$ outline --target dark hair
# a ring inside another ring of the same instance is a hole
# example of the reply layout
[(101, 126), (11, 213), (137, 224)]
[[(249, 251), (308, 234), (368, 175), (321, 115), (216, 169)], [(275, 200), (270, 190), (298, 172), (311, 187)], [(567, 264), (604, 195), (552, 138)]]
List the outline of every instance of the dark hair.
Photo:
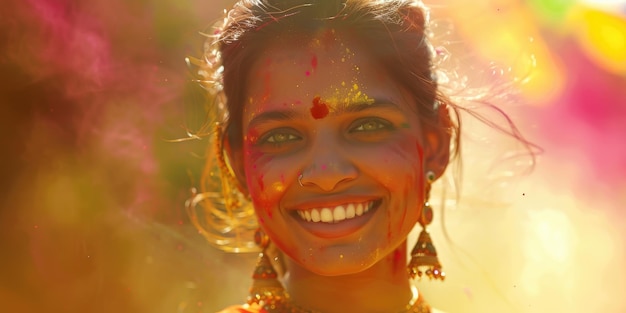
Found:
[[(329, 29), (348, 34), (367, 49), (367, 53), (381, 64), (396, 81), (412, 94), (416, 105), (416, 112), (426, 126), (443, 127), (453, 135), (452, 157), (458, 156), (460, 127), (457, 109), (438, 89), (436, 79), (433, 74), (432, 58), (434, 51), (427, 38), (428, 10), (417, 0), (390, 0), (386, 1), (358, 0), (242, 0), (237, 3), (214, 33), (214, 39), (207, 46), (205, 57), (212, 57), (210, 65), (222, 64), (216, 79), (221, 82), (228, 112), (225, 134), (232, 145), (240, 145), (242, 141), (242, 114), (245, 101), (245, 94), (248, 72), (260, 52), (283, 35), (312, 36)], [(457, 119), (453, 121), (448, 113), (437, 113), (451, 107)]]
[[(205, 204), (204, 214), (209, 222), (204, 226), (193, 208), (189, 210), (192, 221), (211, 243), (227, 251), (244, 251), (255, 244), (238, 241), (256, 227), (255, 213), (244, 193), (233, 193), (233, 186), (239, 186), (225, 164), (221, 142), (227, 138), (231, 146), (241, 146), (243, 139), (242, 124), (249, 70), (257, 60), (258, 55), (271, 45), (294, 38), (312, 39), (321, 32), (331, 30), (348, 35), (363, 47), (368, 56), (377, 61), (398, 84), (411, 94), (416, 105), (414, 109), (423, 126), (436, 131), (448, 132), (451, 138), (450, 161), (459, 161), (455, 170), (460, 171), (460, 144), (461, 125), (460, 112), (466, 113), (491, 127), (519, 141), (531, 157), (531, 170), (534, 165), (535, 153), (541, 149), (525, 139), (507, 114), (491, 102), (490, 97), (508, 94), (513, 90), (511, 84), (506, 83), (480, 89), (467, 100), (485, 108), (505, 122), (499, 123), (476, 111), (456, 104), (440, 90), (446, 88), (447, 92), (460, 92), (464, 85), (456, 86), (438, 86), (436, 73), (453, 74), (438, 67), (440, 60), (429, 41), (430, 37), (428, 9), (418, 0), (239, 0), (228, 13), (224, 20), (208, 33), (203, 60), (187, 59), (199, 68), (200, 82), (213, 98), (208, 100), (209, 123), (192, 137), (210, 134), (212, 130), (210, 122), (218, 122), (217, 131), (212, 138), (214, 145), (209, 145), (201, 185), (203, 193), (210, 199), (216, 190), (221, 190), (224, 199), (219, 198)], [(466, 98), (453, 95), (461, 101)]]

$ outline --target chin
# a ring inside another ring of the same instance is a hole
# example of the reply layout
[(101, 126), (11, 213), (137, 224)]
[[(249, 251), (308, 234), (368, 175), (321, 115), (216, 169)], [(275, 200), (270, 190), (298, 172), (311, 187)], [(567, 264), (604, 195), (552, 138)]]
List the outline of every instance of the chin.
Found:
[(361, 263), (361, 264), (349, 262), (336, 262), (333, 264), (320, 264), (310, 265), (306, 268), (313, 273), (321, 276), (334, 277), (353, 275), (365, 272), (368, 269), (374, 265), (370, 264)]
[(323, 276), (338, 276), (358, 274), (367, 270), (384, 258), (383, 251), (370, 241), (365, 244), (351, 243), (331, 245), (316, 248), (316, 249), (303, 251), (303, 257), (296, 261), (297, 265), (315, 274)]

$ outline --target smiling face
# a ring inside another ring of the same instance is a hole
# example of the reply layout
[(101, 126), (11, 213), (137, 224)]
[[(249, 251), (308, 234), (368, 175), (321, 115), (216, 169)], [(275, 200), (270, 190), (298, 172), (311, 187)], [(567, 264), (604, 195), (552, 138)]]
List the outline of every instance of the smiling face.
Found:
[(431, 150), (425, 142), (430, 136), (424, 133), (409, 93), (399, 87), (391, 76), (354, 41), (332, 33), (321, 40), (272, 44), (263, 52), (250, 70), (242, 123), (244, 137), (242, 151), (234, 151), (234, 167), (239, 176), (244, 177), (261, 225), (276, 245), (297, 263), (313, 272), (324, 275), (339, 275), (359, 272), (373, 265), (403, 242), (418, 219), (424, 199), (424, 162)]

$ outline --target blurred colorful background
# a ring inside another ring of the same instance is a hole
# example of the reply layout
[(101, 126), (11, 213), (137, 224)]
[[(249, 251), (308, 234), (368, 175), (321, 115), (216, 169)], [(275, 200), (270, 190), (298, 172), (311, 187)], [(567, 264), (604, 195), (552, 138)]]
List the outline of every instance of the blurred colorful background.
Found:
[[(203, 141), (173, 143), (167, 140), (185, 137), (185, 126), (198, 127), (204, 119), (198, 108), (199, 91), (192, 81), (183, 58), (200, 55), (204, 38), (198, 33), (217, 20), (234, 1), (200, 0), (91, 0), (5, 0), (0, 18), (0, 124), (2, 144), (0, 203), (0, 312), (212, 312), (245, 299), (256, 255), (224, 253), (207, 244), (190, 224), (183, 205), (198, 180), (204, 149)], [(515, 170), (516, 162), (501, 162), (500, 153), (510, 139), (491, 136), (492, 130), (468, 119), (460, 202), (446, 206), (444, 222), (433, 226), (432, 232), (448, 275), (445, 283), (422, 281), (417, 284), (434, 306), (448, 312), (626, 312), (626, 213), (622, 207), (626, 200), (626, 30), (626, 0), (560, 0), (431, 0), (432, 20), (447, 33), (440, 41), (474, 81), (514, 77), (526, 79), (521, 95), (505, 109), (528, 138), (543, 148), (532, 173)]]

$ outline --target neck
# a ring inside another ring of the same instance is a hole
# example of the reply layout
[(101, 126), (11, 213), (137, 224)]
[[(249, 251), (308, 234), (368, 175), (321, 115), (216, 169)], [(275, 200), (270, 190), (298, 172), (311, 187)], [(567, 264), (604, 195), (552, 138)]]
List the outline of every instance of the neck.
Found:
[(355, 274), (336, 276), (322, 276), (309, 271), (290, 259), (286, 258), (288, 274), (285, 279), (285, 286), (293, 303), (300, 307), (327, 313), (361, 312), (365, 313), (380, 312), (402, 312), (410, 301), (412, 297), (411, 287), (406, 269), (406, 261), (407, 253), (405, 241), (398, 248), (371, 267), (361, 272)]

